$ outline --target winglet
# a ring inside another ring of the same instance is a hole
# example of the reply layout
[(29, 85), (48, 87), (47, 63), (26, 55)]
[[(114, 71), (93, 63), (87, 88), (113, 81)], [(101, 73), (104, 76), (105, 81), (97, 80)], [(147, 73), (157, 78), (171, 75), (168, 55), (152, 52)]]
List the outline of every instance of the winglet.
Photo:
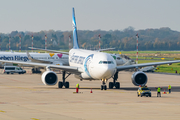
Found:
[(78, 41), (77, 30), (76, 22), (75, 17), (75, 11), (73, 7), (72, 9), (72, 19), (73, 33), (73, 48), (75, 49), (79, 49)]

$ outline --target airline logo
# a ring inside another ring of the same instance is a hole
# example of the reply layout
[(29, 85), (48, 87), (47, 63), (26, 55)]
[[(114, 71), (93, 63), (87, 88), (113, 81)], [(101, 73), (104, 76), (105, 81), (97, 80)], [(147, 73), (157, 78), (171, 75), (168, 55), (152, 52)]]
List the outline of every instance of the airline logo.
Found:
[(0, 60), (10, 60), (14, 61), (12, 60), (19, 61), (24, 61), (25, 62), (29, 60), (28, 57), (24, 56), (0, 56)]
[(61, 58), (63, 54), (57, 54), (58, 57)]
[(92, 54), (88, 56), (85, 60), (84, 67), (85, 71), (90, 78), (91, 76), (89, 72), (89, 66), (93, 58), (94, 54)]
[(72, 23), (73, 29), (76, 29), (76, 25), (75, 16), (74, 9), (73, 7), (73, 12), (72, 17), (73, 15), (72, 19)]
[(54, 56), (54, 53), (49, 53), (49, 54), (51, 57)]

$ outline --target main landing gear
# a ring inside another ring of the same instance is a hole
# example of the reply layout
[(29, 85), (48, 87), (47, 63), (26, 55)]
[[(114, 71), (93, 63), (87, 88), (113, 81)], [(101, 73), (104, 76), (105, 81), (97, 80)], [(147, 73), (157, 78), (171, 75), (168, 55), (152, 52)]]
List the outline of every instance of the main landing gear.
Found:
[(119, 89), (120, 87), (120, 83), (118, 82), (116, 82), (118, 78), (118, 72), (116, 72), (113, 78), (113, 82), (109, 82), (109, 89), (113, 89), (114, 85), (116, 89)]
[(106, 82), (107, 80), (106, 79), (102, 79), (102, 84), (104, 85), (101, 85), (101, 90), (104, 90), (102, 89), (106, 90), (107, 89)]
[(68, 77), (70, 77), (68, 76), (72, 73), (69, 73), (65, 78), (66, 72), (67, 71), (63, 71), (62, 76), (63, 82), (60, 82), (59, 80), (58, 87), (59, 88), (63, 88), (61, 87), (65, 86), (65, 88), (69, 88), (69, 82), (65, 82), (65, 79)]

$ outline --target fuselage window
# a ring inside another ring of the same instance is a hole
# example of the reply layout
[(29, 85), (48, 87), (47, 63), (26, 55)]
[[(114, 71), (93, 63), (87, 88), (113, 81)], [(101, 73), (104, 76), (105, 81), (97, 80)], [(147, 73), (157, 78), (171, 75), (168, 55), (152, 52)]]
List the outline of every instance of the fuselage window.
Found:
[(103, 64), (107, 64), (109, 62), (107, 61), (103, 61)]

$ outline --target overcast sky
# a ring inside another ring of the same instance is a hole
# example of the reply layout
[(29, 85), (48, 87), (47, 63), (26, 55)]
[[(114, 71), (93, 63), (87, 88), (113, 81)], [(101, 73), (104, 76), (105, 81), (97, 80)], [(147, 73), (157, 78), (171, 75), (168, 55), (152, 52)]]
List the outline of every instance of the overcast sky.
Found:
[(99, 29), (104, 30), (122, 30), (130, 26), (134, 27), (135, 30), (151, 28), (169, 27), (173, 30), (180, 31), (180, 0), (0, 0), (0, 33), (9, 33), (16, 30), (19, 31), (30, 31), (37, 32), (43, 30), (51, 30), (49, 29), (65, 31), (68, 30), (72, 30), (72, 7), (76, 8), (75, 9), (77, 28), (80, 30), (95, 30)]

